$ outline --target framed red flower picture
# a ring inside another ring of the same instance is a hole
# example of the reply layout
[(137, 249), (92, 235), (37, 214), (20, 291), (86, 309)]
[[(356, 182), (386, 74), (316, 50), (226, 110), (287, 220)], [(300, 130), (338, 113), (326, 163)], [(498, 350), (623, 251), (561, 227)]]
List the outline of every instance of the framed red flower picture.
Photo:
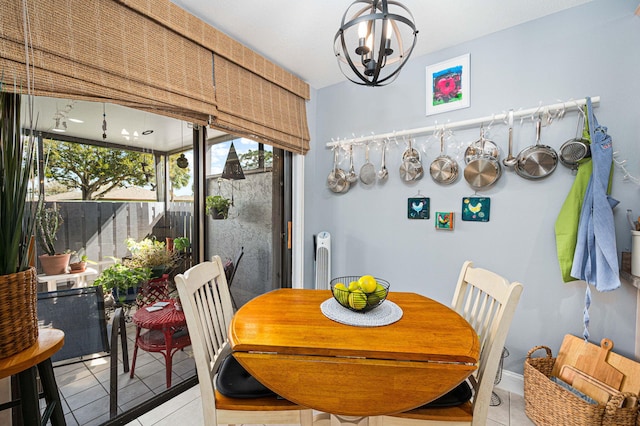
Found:
[(426, 116), (454, 110), (465, 108), (470, 106), (470, 55), (466, 54), (461, 56), (426, 67)]

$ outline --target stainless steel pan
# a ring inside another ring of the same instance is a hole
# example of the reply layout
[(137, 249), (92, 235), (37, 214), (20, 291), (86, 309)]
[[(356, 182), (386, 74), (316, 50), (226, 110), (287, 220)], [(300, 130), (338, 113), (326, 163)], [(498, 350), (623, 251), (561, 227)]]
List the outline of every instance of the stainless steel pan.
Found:
[(334, 147), (334, 162), (333, 167), (327, 178), (327, 184), (329, 188), (332, 192), (339, 193), (345, 192), (349, 189), (350, 185), (347, 179), (346, 173), (338, 167), (338, 147)]
[(419, 152), (412, 147), (412, 142), (410, 138), (408, 148), (403, 154), (403, 160), (400, 167), (400, 175), (402, 180), (406, 182), (416, 181), (422, 178), (424, 171), (420, 160), (420, 156)]
[(490, 154), (495, 154), (499, 156), (499, 151), (494, 143), (485, 139), (483, 127), (481, 131), (480, 139), (472, 144), (467, 150), (465, 160), (467, 164), (464, 170), (464, 175), (465, 179), (470, 186), (477, 190), (485, 189), (495, 184), (501, 175), (502, 171), (498, 157)]
[(432, 162), (430, 166), (430, 173), (433, 180), (438, 183), (445, 184), (450, 184), (456, 181), (459, 175), (458, 162), (444, 153), (444, 130), (440, 134), (440, 155), (434, 160)]
[(539, 117), (536, 123), (536, 144), (528, 147), (519, 153), (517, 162), (515, 168), (517, 174), (527, 179), (535, 180), (547, 177), (556, 169), (558, 161), (558, 156), (555, 150), (549, 146), (540, 144), (541, 117)]

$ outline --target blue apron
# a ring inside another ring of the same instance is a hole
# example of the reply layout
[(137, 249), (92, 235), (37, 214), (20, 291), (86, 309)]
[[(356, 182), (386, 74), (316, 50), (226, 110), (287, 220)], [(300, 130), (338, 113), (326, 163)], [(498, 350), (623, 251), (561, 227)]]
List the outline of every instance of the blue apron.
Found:
[[(617, 289), (620, 285), (619, 271), (613, 215), (613, 209), (619, 202), (611, 197), (607, 193), (613, 157), (613, 150), (611, 137), (607, 133), (607, 128), (599, 125), (592, 109), (591, 99), (587, 97), (588, 120), (591, 139), (591, 147), (593, 171), (586, 190), (582, 206), (571, 275), (577, 279), (583, 280), (592, 285), (599, 291), (608, 291)], [(589, 285), (587, 285), (585, 299), (584, 322), (585, 326), (584, 337), (588, 338), (588, 324), (589, 320), (588, 311), (591, 299)]]

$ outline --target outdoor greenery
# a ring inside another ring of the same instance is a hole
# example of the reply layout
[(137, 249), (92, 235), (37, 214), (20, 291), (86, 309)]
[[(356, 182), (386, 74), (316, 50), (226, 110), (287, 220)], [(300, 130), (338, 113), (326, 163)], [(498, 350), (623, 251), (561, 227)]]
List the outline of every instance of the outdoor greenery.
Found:
[(121, 295), (125, 295), (129, 288), (134, 288), (144, 281), (148, 281), (151, 277), (151, 268), (132, 268), (124, 265), (114, 258), (115, 263), (102, 271), (99, 277), (94, 282), (94, 286), (102, 286), (105, 294), (111, 293), (112, 289), (116, 289)]
[(211, 195), (206, 197), (206, 215), (212, 215), (215, 209), (217, 213), (227, 219), (229, 206), (231, 205), (231, 200), (222, 196), (218, 195)]
[(184, 251), (190, 247), (190, 240), (186, 237), (178, 237), (174, 239), (174, 249), (179, 252), (183, 252)]
[[(138, 186), (142, 187), (149, 186), (155, 189), (155, 177), (154, 160), (152, 154), (76, 143), (51, 140), (45, 140), (44, 149), (46, 160), (45, 177), (49, 180), (57, 182), (70, 190), (80, 189), (83, 200), (93, 200), (103, 198), (110, 190), (120, 187)], [(189, 169), (181, 169), (176, 166), (170, 172), (173, 186), (177, 189), (185, 185), (188, 180)]]
[[(246, 170), (251, 170), (259, 168), (260, 150), (250, 150), (245, 153), (239, 155), (239, 160), (243, 169)], [(264, 157), (264, 167), (272, 167), (273, 163), (273, 152), (269, 151), (263, 151)]]
[(127, 238), (124, 242), (131, 253), (131, 257), (124, 260), (124, 265), (130, 268), (150, 268), (154, 271), (153, 276), (159, 276), (173, 268), (177, 264), (178, 258), (177, 254), (166, 249), (165, 243), (158, 241), (153, 238), (145, 238), (138, 242), (131, 238)]
[(189, 167), (183, 169), (177, 166), (177, 160), (180, 156), (180, 154), (174, 154), (169, 157), (169, 177), (171, 184), (169, 190), (169, 198), (172, 202), (175, 197), (175, 191), (185, 187), (189, 184), (191, 171)]
[(29, 268), (29, 242), (35, 226), (35, 219), (36, 203), (28, 199), (29, 182), (32, 176), (36, 143), (34, 138), (30, 136), (23, 139), (21, 135), (21, 98), (20, 94), (4, 92), (4, 87), (0, 81), (0, 234), (0, 245), (2, 252), (0, 259), (0, 276), (23, 271)]
[(63, 218), (59, 210), (58, 206), (54, 203), (52, 207), (46, 207), (43, 202), (37, 210), (37, 225), (36, 225), (38, 240), (40, 246), (45, 253), (52, 256), (56, 254), (55, 243), (57, 237), (57, 233), (60, 227), (63, 223)]

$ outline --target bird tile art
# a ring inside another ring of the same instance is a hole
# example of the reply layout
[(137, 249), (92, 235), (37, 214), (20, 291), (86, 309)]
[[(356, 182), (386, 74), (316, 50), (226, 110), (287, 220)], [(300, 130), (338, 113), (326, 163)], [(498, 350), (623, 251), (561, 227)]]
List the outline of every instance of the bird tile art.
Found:
[(462, 220), (465, 221), (488, 222), (490, 215), (490, 197), (464, 197), (462, 200)]
[(414, 198), (408, 198), (408, 204), (407, 215), (408, 219), (430, 219), (430, 199), (426, 197), (416, 197)]

